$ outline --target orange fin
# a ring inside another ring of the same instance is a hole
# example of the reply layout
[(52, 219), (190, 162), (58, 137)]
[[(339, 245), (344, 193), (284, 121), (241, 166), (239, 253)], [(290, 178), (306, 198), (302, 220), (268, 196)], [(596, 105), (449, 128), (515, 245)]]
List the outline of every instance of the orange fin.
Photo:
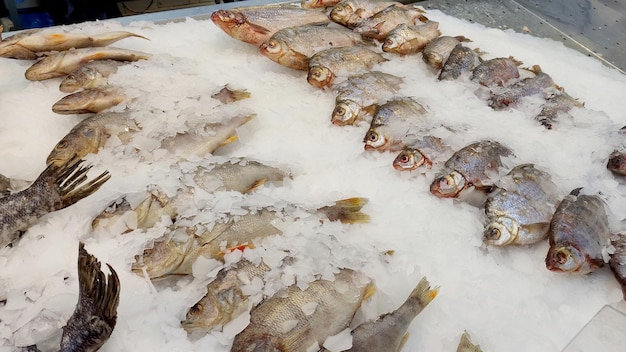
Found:
[(258, 189), (264, 185), (266, 181), (266, 179), (261, 179), (254, 181), (250, 187), (242, 193), (246, 194)]

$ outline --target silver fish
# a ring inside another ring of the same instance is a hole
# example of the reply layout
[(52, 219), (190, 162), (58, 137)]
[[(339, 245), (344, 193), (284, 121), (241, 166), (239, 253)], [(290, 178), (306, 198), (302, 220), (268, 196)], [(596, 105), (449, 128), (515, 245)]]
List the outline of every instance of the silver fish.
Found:
[(332, 114), (331, 120), (333, 124), (340, 125), (351, 125), (360, 117), (362, 111), (374, 110), (376, 104), (383, 102), (393, 97), (399, 90), (403, 79), (399, 77), (377, 71), (364, 73), (351, 76), (345, 81), (335, 86), (333, 90), (336, 95), (336, 104)]
[(406, 6), (392, 5), (360, 22), (355, 26), (354, 31), (361, 34), (365, 38), (370, 38), (380, 40), (384, 40), (388, 36), (391, 31), (399, 25), (404, 23), (412, 25), (416, 25), (420, 22), (427, 22), (428, 18), (423, 15), (423, 11), (417, 8)]
[(365, 150), (376, 150), (380, 152), (387, 151), (398, 151), (404, 147), (404, 140), (409, 134), (418, 130), (426, 123), (426, 109), (412, 98), (403, 97), (393, 99), (383, 104), (378, 107), (371, 122), (370, 128), (366, 133), (364, 138)]
[(125, 64), (124, 62), (112, 60), (96, 60), (90, 62), (70, 73), (60, 84), (59, 88), (61, 92), (70, 93), (74, 92), (80, 89), (86, 89), (106, 86), (108, 83), (108, 77), (117, 71), (120, 66)]
[(127, 98), (123, 90), (117, 87), (107, 87), (91, 88), (67, 95), (55, 103), (52, 107), (52, 111), (58, 114), (74, 114), (97, 113), (119, 104), (126, 100)]
[(572, 97), (565, 92), (561, 92), (549, 97), (543, 105), (539, 114), (534, 118), (539, 122), (547, 129), (552, 129), (553, 125), (556, 121), (559, 115), (564, 115), (569, 116), (568, 112), (573, 108), (583, 108), (585, 104)]
[(345, 77), (372, 69), (374, 65), (388, 60), (381, 55), (359, 44), (354, 46), (332, 48), (321, 51), (313, 55), (309, 61), (307, 80), (310, 84), (318, 88), (324, 88), (332, 86), (338, 77)]
[(556, 209), (559, 197), (558, 192), (558, 187), (552, 182), (549, 174), (538, 169), (531, 164), (523, 164), (515, 167), (508, 174), (498, 181), (496, 189), (488, 195), (484, 209), (487, 221), (484, 231), (484, 240), (486, 244), (501, 246), (516, 244), (522, 245), (535, 243), (547, 237), (551, 219)]
[(549, 237), (550, 247), (545, 262), (548, 270), (562, 272), (575, 272), (583, 274), (589, 273), (604, 265), (602, 251), (608, 244), (611, 235), (604, 203), (597, 195), (579, 195), (581, 188), (576, 188), (561, 201), (551, 221)]
[(7, 246), (19, 237), (19, 232), (28, 229), (36, 220), (44, 215), (67, 207), (90, 195), (99, 189), (111, 176), (106, 171), (87, 183), (83, 183), (87, 180), (86, 174), (92, 166), (81, 166), (83, 161), (74, 157), (60, 165), (50, 164), (31, 186), (22, 191), (0, 198), (0, 248)]
[(422, 59), (430, 66), (438, 70), (441, 69), (448, 58), (451, 52), (456, 46), (462, 42), (469, 41), (468, 39), (462, 36), (458, 36), (454, 37), (450, 36), (441, 36), (430, 41), (424, 48), (422, 52)]
[(444, 64), (438, 77), (439, 80), (455, 80), (465, 73), (470, 73), (480, 62), (478, 54), (473, 50), (458, 43), (453, 49)]
[(419, 138), (408, 145), (397, 155), (393, 162), (393, 165), (396, 170), (403, 171), (412, 171), (424, 165), (430, 168), (434, 164), (444, 163), (454, 152), (451, 147), (444, 143), (442, 139), (431, 136), (424, 136), (423, 138)]
[(91, 36), (82, 34), (68, 33), (46, 33), (42, 30), (36, 29), (34, 30), (25, 31), (4, 39), (0, 40), (0, 57), (30, 60), (37, 59), (40, 53), (55, 51), (65, 51), (74, 48), (99, 47), (103, 47), (125, 38), (132, 37), (147, 39), (145, 37), (132, 33), (124, 31), (105, 33)]
[(211, 168), (200, 167), (194, 171), (193, 179), (199, 187), (208, 192), (213, 192), (217, 190), (236, 191), (243, 193), (248, 193), (253, 191), (270, 182), (280, 182), (290, 177), (288, 173), (277, 168), (266, 165), (256, 161), (248, 160), (241, 158), (220, 164), (215, 165)]
[(513, 156), (513, 152), (508, 148), (495, 141), (487, 140), (473, 143), (459, 150), (453, 154), (451, 158), (446, 161), (442, 176), (438, 176), (431, 184), (430, 188), (430, 192), (436, 196), (446, 198), (459, 196), (460, 192), (472, 186), (480, 190), (490, 191), (493, 187), (495, 182), (494, 175), (497, 176), (504, 164), (502, 158), (505, 157)]
[(331, 7), (335, 5), (341, 1), (339, 0), (302, 0), (301, 3), (301, 7), (304, 8), (316, 8)]
[(440, 36), (440, 32), (438, 28), (438, 22), (430, 21), (423, 24), (419, 24), (414, 26), (403, 23), (394, 28), (387, 36), (382, 46), (382, 50), (385, 52), (391, 52), (403, 55), (416, 53), (422, 51), (427, 44), (432, 40)]
[(503, 86), (508, 82), (519, 77), (520, 75), (517, 67), (522, 63), (511, 57), (507, 58), (495, 58), (484, 61), (475, 68), (472, 73), (471, 80), (477, 82), (482, 85), (488, 87), (496, 85)]
[(94, 48), (72, 49), (48, 56), (38, 61), (26, 70), (25, 77), (29, 80), (36, 81), (69, 75), (75, 70), (93, 60), (135, 61), (149, 58), (151, 54), (124, 49), (109, 47), (103, 48)]
[(293, 285), (265, 300), (251, 311), (250, 323), (243, 331), (236, 335), (230, 352), (251, 352), (255, 351), (278, 352), (304, 352), (317, 345), (321, 345), (328, 336), (334, 335), (347, 327), (361, 303), (372, 291), (370, 279), (358, 272), (348, 269), (342, 269), (335, 276), (334, 281), (322, 280), (316, 280), (310, 283), (306, 289), (302, 290), (297, 285)]
[(385, 1), (361, 0), (343, 0), (336, 4), (332, 9), (329, 16), (331, 20), (349, 28), (354, 28), (357, 24), (390, 6), (395, 5), (403, 6), (399, 2)]
[(501, 92), (492, 94), (492, 95), (489, 99), (489, 106), (496, 110), (503, 110), (520, 102), (525, 97), (536, 95), (544, 98), (545, 99), (562, 90), (558, 85), (556, 85), (550, 76), (542, 72), (538, 66), (534, 66), (533, 70), (536, 74), (535, 76), (527, 78), (513, 84)]
[(617, 234), (611, 238), (611, 243), (615, 249), (614, 253), (610, 255), (609, 265), (616, 279), (620, 285), (622, 289), (624, 299), (626, 300), (626, 235), (622, 234)]

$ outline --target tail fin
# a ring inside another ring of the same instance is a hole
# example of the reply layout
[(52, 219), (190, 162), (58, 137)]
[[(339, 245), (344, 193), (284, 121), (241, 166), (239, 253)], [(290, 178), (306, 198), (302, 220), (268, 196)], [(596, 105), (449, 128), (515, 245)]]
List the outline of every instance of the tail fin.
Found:
[(437, 295), (439, 291), (439, 287), (431, 288), (429, 283), (426, 277), (423, 277), (419, 282), (415, 288), (411, 293), (407, 299), (407, 302), (411, 301), (415, 301), (419, 302), (420, 310), (426, 307)]
[(60, 166), (56, 166), (53, 164), (49, 165), (41, 176), (50, 177), (55, 187), (57, 187), (60, 194), (60, 199), (55, 205), (57, 211), (73, 204), (97, 191), (110, 177), (110, 175), (107, 170), (88, 183), (83, 184), (87, 179), (86, 173), (93, 167), (91, 165), (84, 167), (80, 165), (85, 161), (74, 157)]
[(480, 345), (474, 345), (471, 341), (469, 337), (469, 334), (465, 331), (464, 331), (461, 337), (459, 345), (457, 349), (457, 352), (482, 352), (482, 349), (478, 346)]
[(368, 202), (368, 198), (360, 198), (357, 197), (340, 200), (335, 202), (335, 205), (319, 208), (318, 210), (327, 216), (330, 221), (339, 221), (343, 223), (366, 223), (370, 221), (370, 216), (360, 211)]

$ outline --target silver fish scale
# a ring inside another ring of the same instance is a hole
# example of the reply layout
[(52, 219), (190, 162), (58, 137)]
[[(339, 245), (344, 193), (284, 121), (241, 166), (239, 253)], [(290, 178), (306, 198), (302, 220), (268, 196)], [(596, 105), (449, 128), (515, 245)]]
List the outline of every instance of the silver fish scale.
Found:
[(280, 30), (273, 35), (272, 39), (283, 42), (292, 50), (303, 54), (309, 57), (322, 50), (333, 47), (350, 46), (363, 41), (360, 35), (352, 31), (342, 27), (341, 28), (313, 25), (302, 25), (304, 26), (293, 27)]
[(454, 48), (443, 66), (438, 79), (441, 80), (454, 80), (460, 77), (465, 72), (469, 72), (477, 66), (479, 61), (478, 56), (473, 50), (458, 43)]
[(399, 89), (399, 85), (403, 82), (402, 78), (389, 74), (375, 71), (373, 72), (351, 76), (348, 80), (339, 85), (336, 90), (337, 94), (336, 101), (351, 100), (358, 102), (363, 106), (368, 106), (393, 96)]
[(429, 42), (424, 48), (422, 54), (423, 54), (422, 59), (429, 65), (436, 68), (441, 68), (448, 58), (451, 52), (460, 42), (457, 38), (449, 36), (440, 36), (440, 37)]
[(321, 51), (315, 54), (310, 58), (309, 67), (319, 66), (328, 68), (334, 75), (341, 75), (345, 72), (358, 72), (371, 68), (374, 64), (382, 62), (386, 60), (382, 55), (364, 47), (359, 45), (354, 46), (334, 48)]
[(486, 186), (485, 182), (490, 179), (489, 173), (497, 172), (499, 168), (503, 166), (501, 157), (506, 156), (513, 156), (513, 152), (508, 148), (495, 141), (482, 141), (465, 147), (453, 154), (451, 158), (446, 161), (445, 166), (448, 169), (457, 171), (465, 177), (466, 181), (478, 186)]
[(557, 87), (550, 76), (540, 71), (536, 76), (524, 79), (512, 85), (502, 93), (493, 95), (490, 99), (489, 106), (496, 110), (502, 110), (519, 102), (522, 98), (534, 95), (538, 95), (547, 98), (557, 90)]
[(505, 82), (519, 77), (519, 71), (515, 62), (509, 58), (495, 58), (483, 62), (480, 64), (473, 70), (471, 80), (476, 81), (485, 86), (498, 85), (504, 85)]
[[(393, 120), (399, 119), (403, 121), (408, 121), (427, 113), (423, 106), (411, 98), (396, 98), (380, 106), (377, 110), (371, 122), (371, 127), (374, 127), (386, 125)], [(417, 120), (422, 120), (418, 118)]]
[(615, 248), (615, 252), (611, 256), (609, 263), (611, 269), (615, 277), (620, 284), (621, 285), (624, 297), (626, 300), (626, 235), (620, 234), (614, 240), (613, 238), (611, 242)]

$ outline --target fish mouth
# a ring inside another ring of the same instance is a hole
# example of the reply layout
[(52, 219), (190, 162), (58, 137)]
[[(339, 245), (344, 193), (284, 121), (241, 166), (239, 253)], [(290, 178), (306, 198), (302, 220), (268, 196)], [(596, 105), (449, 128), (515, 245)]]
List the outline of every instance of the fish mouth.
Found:
[(560, 272), (570, 272), (577, 271), (581, 267), (581, 263), (577, 259), (582, 255), (576, 248), (570, 247), (555, 247), (550, 249), (547, 256), (545, 261), (547, 269), (551, 271)]
[(316, 66), (312, 66), (309, 70), (307, 77), (308, 83), (316, 87), (321, 89), (330, 86), (334, 79), (334, 75), (327, 69), (322, 67)]
[(275, 40), (271, 39), (259, 45), (259, 52), (264, 55), (274, 55), (280, 53), (280, 44)]
[(458, 196), (461, 191), (465, 188), (465, 178), (458, 172), (455, 171), (447, 175), (436, 178), (430, 185), (430, 192), (434, 195), (438, 197), (447, 198), (453, 198)]

